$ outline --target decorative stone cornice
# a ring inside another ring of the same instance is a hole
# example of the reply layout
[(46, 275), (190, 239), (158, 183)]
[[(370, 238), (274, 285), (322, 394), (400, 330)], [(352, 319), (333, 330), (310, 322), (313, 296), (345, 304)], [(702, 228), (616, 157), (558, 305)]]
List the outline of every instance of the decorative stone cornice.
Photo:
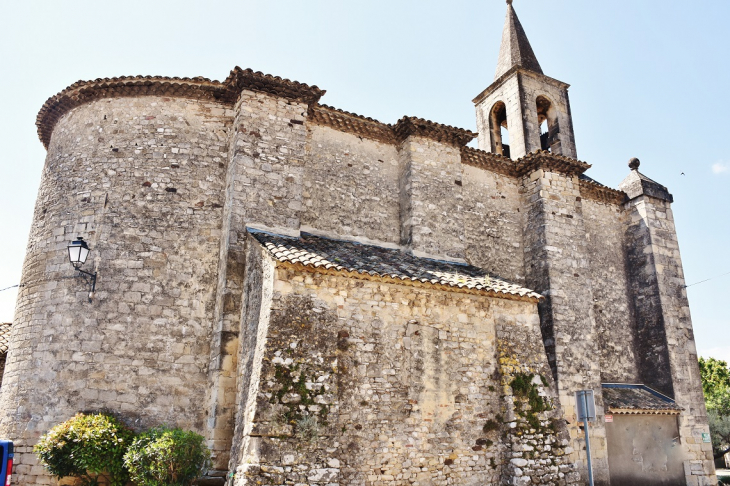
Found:
[(377, 120), (341, 110), (325, 105), (316, 104), (310, 107), (308, 120), (313, 123), (320, 125), (329, 127), (339, 131), (390, 144), (396, 143), (396, 138), (391, 125), (380, 122)]
[(581, 177), (579, 183), (581, 196), (586, 199), (589, 199), (605, 203), (620, 205), (624, 203), (628, 198), (627, 194), (623, 191), (610, 188), (591, 179)]
[(560, 155), (553, 154), (547, 151), (539, 150), (526, 155), (516, 161), (516, 171), (518, 176), (522, 176), (530, 174), (535, 171), (540, 169), (552, 172), (556, 172), (567, 175), (580, 175), (590, 168), (590, 164), (574, 159)]
[(445, 143), (463, 147), (477, 136), (477, 134), (468, 130), (463, 129), (437, 123), (420, 118), (407, 116), (400, 119), (393, 128), (397, 140), (401, 142), (410, 136), (414, 135), (431, 139), (441, 143)]
[[(529, 174), (538, 169), (548, 170), (570, 174), (579, 173), (586, 170), (591, 165), (570, 158), (554, 155), (547, 152), (533, 153), (516, 161), (504, 156), (468, 147), (461, 147), (461, 163), (512, 177), (519, 177)], [(580, 193), (583, 198), (589, 199), (605, 203), (621, 205), (629, 198), (623, 191), (610, 188), (595, 181), (583, 175), (579, 175)]]
[(345, 111), (330, 106), (317, 104), (311, 106), (309, 112), (309, 121), (316, 124), (329, 127), (340, 131), (383, 142), (392, 144), (401, 142), (412, 135), (428, 138), (441, 143), (445, 143), (463, 147), (477, 135), (476, 133), (463, 129), (437, 123), (417, 117), (403, 117), (394, 125), (386, 124), (374, 119)]
[(468, 147), (461, 147), (461, 163), (512, 177), (521, 177), (530, 174), (536, 170), (541, 169), (571, 175), (579, 175), (580, 192), (582, 197), (600, 202), (621, 205), (627, 200), (627, 195), (623, 191), (610, 188), (597, 182), (581, 174), (592, 166), (580, 161), (557, 155), (544, 151), (534, 152), (516, 161), (504, 156)]
[(517, 177), (517, 172), (515, 162), (509, 158), (504, 156), (469, 147), (462, 147), (461, 152), (461, 163), (509, 176)]
[(316, 103), (325, 92), (317, 87), (237, 67), (235, 67), (224, 82), (215, 81), (202, 77), (187, 78), (152, 76), (133, 76), (97, 79), (89, 81), (78, 81), (46, 101), (37, 115), (36, 123), (40, 140), (47, 149), (52, 132), (59, 118), (77, 106), (97, 99), (123, 97), (160, 96), (195, 99), (233, 104), (242, 90), (258, 91), (311, 104)]
[(319, 101), (326, 91), (321, 89), (316, 86), (312, 86), (276, 76), (265, 74), (248, 69), (242, 69), (237, 66), (232, 70), (230, 75), (226, 79), (223, 84), (234, 87), (236, 94), (242, 90), (248, 90), (267, 93), (276, 96), (296, 100), (311, 105)]
[(509, 79), (516, 75), (526, 75), (540, 80), (541, 81), (554, 86), (560, 89), (568, 89), (571, 85), (540, 73), (525, 69), (520, 66), (513, 66), (512, 68), (499, 77), (473, 99), (472, 101), (476, 106), (480, 103), (490, 94)]

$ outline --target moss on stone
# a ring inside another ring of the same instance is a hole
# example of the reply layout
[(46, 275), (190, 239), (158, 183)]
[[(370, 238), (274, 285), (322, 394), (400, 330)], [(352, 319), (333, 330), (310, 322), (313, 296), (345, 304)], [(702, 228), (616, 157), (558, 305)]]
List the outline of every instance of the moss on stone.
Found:
[[(275, 367), (275, 380), (282, 387), (274, 393), (269, 401), (273, 404), (278, 404), (287, 408), (287, 411), (283, 413), (287, 423), (294, 425), (309, 415), (305, 410), (310, 406), (316, 404), (316, 397), (325, 393), (324, 387), (312, 390), (308, 389), (306, 385), (307, 381), (316, 382), (313, 379), (309, 380), (305, 372), (301, 370), (299, 365), (294, 365), (291, 369), (277, 364)], [(325, 405), (320, 405), (321, 408), (317, 414), (323, 425), (327, 425), (327, 419), (329, 412), (329, 408)], [(299, 396), (299, 400), (295, 402), (284, 403), (284, 398), (288, 393), (293, 393)]]

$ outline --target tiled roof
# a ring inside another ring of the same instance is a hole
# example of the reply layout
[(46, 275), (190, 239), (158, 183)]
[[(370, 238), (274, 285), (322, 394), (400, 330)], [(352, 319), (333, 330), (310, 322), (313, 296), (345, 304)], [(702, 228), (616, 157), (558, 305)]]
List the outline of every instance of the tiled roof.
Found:
[(582, 173), (579, 177), (580, 190), (581, 196), (602, 202), (618, 204), (621, 204), (627, 200), (628, 196), (623, 191), (619, 190), (613, 189), (598, 182)]
[(461, 152), (461, 160), (463, 164), (469, 165), (505, 175), (517, 177), (516, 167), (516, 163), (508, 157), (501, 155), (469, 147), (462, 147)]
[(339, 131), (348, 133), (374, 140), (380, 141), (385, 143), (394, 144), (396, 139), (391, 125), (383, 123), (377, 120), (352, 113), (326, 105), (316, 104), (311, 107), (309, 111), (309, 120), (314, 123), (332, 128)]
[(264, 246), (277, 261), (284, 263), (298, 265), (305, 269), (327, 272), (344, 272), (355, 278), (380, 278), (404, 284), (414, 284), (440, 287), (446, 290), (485, 294), (518, 300), (537, 301), (543, 297), (532, 291), (491, 275), (479, 268), (468, 265), (416, 257), (400, 250), (314, 236), (304, 233), (298, 238), (282, 236), (255, 230), (249, 229), (254, 238)]
[(606, 412), (621, 414), (679, 414), (683, 409), (677, 405), (675, 401), (668, 397), (642, 384), (602, 384), (602, 391)]
[(317, 104), (312, 106), (309, 111), (310, 120), (314, 123), (359, 136), (391, 144), (401, 142), (411, 135), (426, 137), (442, 143), (447, 143), (462, 147), (478, 135), (468, 130), (441, 124), (415, 117), (403, 117), (394, 125), (383, 123), (377, 120), (341, 110), (330, 106)]
[(516, 161), (516, 171), (519, 176), (523, 176), (529, 174), (538, 169), (543, 169), (571, 175), (578, 175), (583, 173), (592, 166), (587, 163), (561, 155), (554, 154), (544, 150), (537, 150), (526, 155), (520, 158)]
[(492, 171), (515, 177), (520, 177), (530, 174), (536, 170), (541, 169), (571, 175), (580, 175), (592, 166), (587, 163), (561, 155), (556, 154), (543, 150), (534, 151), (516, 160), (481, 150), (467, 147), (461, 149), (462, 162), (466, 164), (484, 168)]
[(442, 143), (447, 143), (463, 147), (479, 134), (467, 130), (426, 120), (421, 118), (405, 116), (399, 120), (393, 128), (395, 135), (399, 141), (405, 140), (408, 136), (413, 135), (420, 136), (432, 139)]
[(223, 82), (215, 81), (202, 77), (186, 78), (154, 76), (129, 76), (99, 79), (87, 81), (78, 81), (46, 101), (37, 115), (36, 123), (39, 137), (44, 145), (48, 147), (53, 129), (58, 119), (73, 108), (96, 99), (115, 97), (166, 96), (216, 101), (233, 104), (242, 90), (247, 89), (263, 92), (312, 104), (317, 102), (325, 92), (317, 87), (247, 69), (235, 67)]
[(4, 354), (7, 353), (9, 344), (9, 337), (12, 324), (10, 323), (0, 323), (0, 354)]

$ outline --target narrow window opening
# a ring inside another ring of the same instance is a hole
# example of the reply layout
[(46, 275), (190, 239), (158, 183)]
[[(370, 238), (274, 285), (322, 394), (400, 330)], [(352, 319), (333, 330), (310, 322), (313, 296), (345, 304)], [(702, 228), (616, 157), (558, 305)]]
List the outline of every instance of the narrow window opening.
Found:
[(547, 119), (543, 119), (540, 123), (540, 141), (541, 149), (544, 150), (550, 151), (550, 145), (548, 141), (549, 133)]
[(493, 153), (510, 157), (509, 136), (508, 125), (507, 120), (506, 107), (504, 103), (500, 101), (495, 104), (492, 109), (490, 115), (491, 147)]
[(502, 143), (502, 146), (509, 146), (509, 132), (505, 126), (500, 126), (500, 130)]
[(560, 129), (558, 121), (557, 112), (553, 104), (545, 96), (538, 96), (536, 100), (538, 117), (538, 122), (540, 129), (540, 143), (541, 149), (557, 154), (561, 154), (560, 139), (559, 135)]

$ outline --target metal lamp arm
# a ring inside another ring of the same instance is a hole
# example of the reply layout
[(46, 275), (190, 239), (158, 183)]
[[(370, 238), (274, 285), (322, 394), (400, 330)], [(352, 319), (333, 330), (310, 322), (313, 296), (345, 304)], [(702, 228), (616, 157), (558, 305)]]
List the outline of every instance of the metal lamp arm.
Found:
[(91, 273), (83, 270), (79, 268), (76, 268), (77, 271), (82, 274), (88, 276), (91, 280), (91, 289), (89, 295), (89, 302), (92, 302), (92, 299), (95, 292), (95, 287), (97, 276), (97, 272)]

